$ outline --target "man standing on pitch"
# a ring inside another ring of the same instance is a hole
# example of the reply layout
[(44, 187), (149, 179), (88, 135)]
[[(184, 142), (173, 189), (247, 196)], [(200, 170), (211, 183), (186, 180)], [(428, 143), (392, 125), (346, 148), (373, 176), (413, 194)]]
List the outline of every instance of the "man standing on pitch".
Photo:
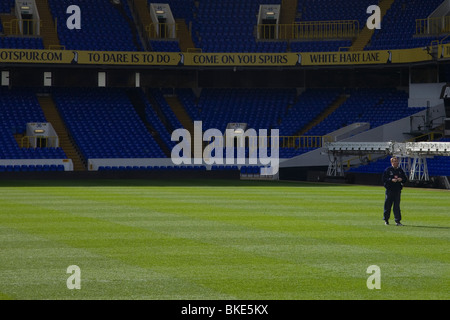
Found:
[(400, 208), (401, 192), (403, 185), (407, 180), (407, 177), (403, 169), (399, 167), (399, 161), (397, 157), (390, 158), (391, 166), (385, 169), (382, 177), (384, 186), (386, 189), (386, 194), (384, 206), (384, 220), (386, 225), (388, 225), (392, 206), (393, 206), (394, 217), (397, 226), (402, 226), (401, 222), (401, 212)]

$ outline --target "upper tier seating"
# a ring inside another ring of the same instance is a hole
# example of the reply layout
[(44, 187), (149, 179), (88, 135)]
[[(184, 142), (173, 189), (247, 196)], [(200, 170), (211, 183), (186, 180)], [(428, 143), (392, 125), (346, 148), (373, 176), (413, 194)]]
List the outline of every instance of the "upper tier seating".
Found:
[(179, 46), (179, 42), (175, 40), (151, 40), (150, 43), (151, 48), (153, 51), (164, 52), (181, 52), (181, 50)]
[(44, 45), (41, 37), (13, 37), (9, 36), (7, 37), (0, 37), (0, 48), (17, 49), (44, 49)]
[(364, 50), (400, 49), (429, 46), (432, 41), (443, 37), (413, 37), (416, 32), (416, 19), (426, 19), (442, 2), (442, 0), (429, 0), (425, 1), (419, 0), (396, 0), (386, 14), (382, 22), (381, 29), (375, 31), (370, 43)]
[(7, 14), (11, 13), (12, 9), (15, 5), (15, 0), (3, 0), (1, 1), (0, 2), (0, 14), (6, 13)]
[[(375, 2), (371, 0), (316, 0), (312, 1), (300, 0), (298, 2), (296, 22), (324, 21), (347, 20), (357, 20), (359, 24), (359, 30), (363, 29), (366, 23), (368, 16), (366, 13), (367, 8)], [(352, 45), (352, 39), (335, 40), (305, 41), (292, 41), (290, 44), (291, 51), (296, 52), (316, 52), (339, 51)]]
[[(42, 38), (38, 37), (20, 36), (1, 36), (5, 31), (2, 20), (0, 17), (0, 48), (15, 49), (44, 49)], [(15, 0), (0, 0), (0, 14), (10, 14), (12, 9), (15, 5)]]
[(202, 48), (203, 52), (286, 52), (287, 48), (287, 42), (283, 41), (256, 41), (254, 34), (257, 22), (256, 17), (258, 14), (260, 4), (280, 4), (281, 0), (249, 0), (245, 1), (237, 0), (218, 1), (214, 0), (199, 1), (197, 16), (193, 24), (193, 38), (194, 42), (198, 48)]
[[(195, 0), (166, 0), (160, 3), (166, 3), (170, 6), (174, 19), (184, 19), (188, 25), (194, 18), (195, 2)], [(150, 0), (148, 0), (148, 5), (149, 5), (153, 2), (154, 4), (154, 1)]]
[(345, 20), (358, 20), (361, 29), (365, 26), (368, 15), (366, 12), (367, 8), (371, 5), (377, 4), (378, 1), (368, 0), (313, 0), (315, 1), (307, 0), (299, 0), (297, 9), (299, 18), (295, 21), (322, 21)]
[[(49, 0), (49, 5), (54, 18), (56, 18), (58, 23), (58, 33), (61, 45), (64, 45), (69, 50), (88, 50), (111, 51), (134, 51), (138, 50), (133, 41), (133, 33), (126, 19), (116, 7), (108, 0), (91, 0), (87, 1), (79, 0)], [(81, 29), (69, 30), (66, 25), (67, 18), (66, 9), (71, 5), (79, 5), (82, 17), (81, 24)], [(128, 6), (126, 1), (122, 1), (126, 16), (130, 17)]]
[[(228, 0), (224, 1), (204, 0), (197, 2), (193, 0), (168, 0), (175, 18), (184, 19), (192, 29), (192, 37), (195, 45), (204, 52), (317, 52), (347, 50), (352, 44), (352, 39), (335, 39), (315, 41), (301, 40), (281, 41), (261, 41), (255, 39), (258, 9), (260, 4), (281, 4), (281, 0)], [(136, 36), (129, 6), (127, 1), (120, 2), (124, 10), (120, 9), (109, 0), (92, 0), (87, 2), (82, 0), (48, 0), (51, 12), (58, 23), (58, 33), (61, 44), (68, 50), (135, 51), (144, 48)], [(427, 46), (434, 40), (440, 40), (445, 36), (415, 37), (415, 19), (426, 18), (443, 0), (395, 0), (383, 19), (381, 30), (376, 30), (366, 50), (398, 49)], [(367, 7), (376, 3), (370, 0), (317, 0), (311, 1), (299, 0), (296, 22), (313, 21), (346, 20), (358, 20), (360, 29), (364, 27), (369, 16), (366, 12)], [(0, 48), (44, 49), (41, 38), (15, 37), (0, 37)], [(69, 30), (65, 24), (68, 17), (66, 10), (69, 5), (79, 5), (82, 13), (82, 23), (81, 30)], [(151, 50), (174, 52), (180, 51), (178, 40), (159, 42), (150, 42)], [(2, 0), (0, 4), (0, 13), (9, 13), (14, 5), (14, 1)], [(0, 35), (3, 27), (0, 23)]]

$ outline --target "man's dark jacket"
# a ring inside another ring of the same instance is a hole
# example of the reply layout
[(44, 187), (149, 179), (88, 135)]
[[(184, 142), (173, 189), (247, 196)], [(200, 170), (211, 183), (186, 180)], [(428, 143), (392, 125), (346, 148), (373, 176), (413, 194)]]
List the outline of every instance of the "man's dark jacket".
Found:
[[(405, 173), (401, 167), (394, 168), (393, 166), (389, 166), (384, 172), (382, 178), (384, 186), (387, 190), (392, 191), (398, 191), (402, 190), (403, 186), (403, 184), (407, 182), (408, 179)], [(400, 182), (392, 182), (393, 177), (394, 178), (400, 178), (403, 180)]]

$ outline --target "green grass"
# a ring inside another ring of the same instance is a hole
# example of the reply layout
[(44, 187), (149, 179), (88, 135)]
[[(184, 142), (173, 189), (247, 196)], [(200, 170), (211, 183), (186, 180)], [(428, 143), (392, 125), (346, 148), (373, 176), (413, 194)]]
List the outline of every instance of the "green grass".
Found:
[[(188, 300), (259, 299), (449, 299), (450, 275), (449, 260), (450, 220), (450, 192), (443, 190), (405, 188), (402, 195), (403, 227), (385, 226), (382, 221), (383, 187), (279, 182), (181, 181), (98, 181), (0, 181), (0, 299), (183, 299)], [(375, 264), (381, 268), (381, 290), (368, 290), (366, 268)], [(81, 268), (81, 290), (69, 290), (65, 284), (69, 276), (65, 271), (72, 264)]]

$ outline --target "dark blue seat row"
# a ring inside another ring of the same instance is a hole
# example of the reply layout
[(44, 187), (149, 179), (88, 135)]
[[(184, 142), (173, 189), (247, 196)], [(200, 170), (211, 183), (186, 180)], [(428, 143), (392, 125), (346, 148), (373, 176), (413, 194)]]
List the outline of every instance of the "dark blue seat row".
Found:
[(51, 164), (53, 165), (0, 165), (0, 173), (3, 172), (37, 172), (41, 171), (48, 172), (60, 172), (65, 171), (63, 165), (57, 165)]
[(261, 167), (259, 166), (242, 166), (240, 170), (240, 173), (243, 175), (259, 175), (261, 172)]
[(44, 49), (44, 46), (42, 38), (38, 37), (0, 37), (0, 48), (17, 49)]
[(202, 171), (206, 170), (206, 167), (202, 166), (99, 166), (98, 171), (156, 171), (179, 170), (189, 170)]

